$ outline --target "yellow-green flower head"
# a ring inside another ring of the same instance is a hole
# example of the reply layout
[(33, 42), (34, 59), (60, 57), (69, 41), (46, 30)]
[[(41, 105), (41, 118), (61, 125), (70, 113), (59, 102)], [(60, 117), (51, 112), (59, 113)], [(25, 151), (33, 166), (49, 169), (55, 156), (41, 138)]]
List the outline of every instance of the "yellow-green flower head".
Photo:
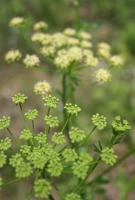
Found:
[(77, 116), (78, 114), (81, 110), (81, 108), (76, 104), (74, 104), (74, 105), (70, 103), (66, 103), (65, 107), (64, 107), (67, 111), (67, 113), (73, 115)]
[(57, 132), (53, 134), (52, 139), (52, 140), (54, 143), (59, 145), (60, 144), (61, 145), (66, 143), (65, 137), (63, 133), (61, 132)]
[(53, 96), (49, 94), (49, 96), (48, 94), (45, 98), (44, 96), (43, 99), (44, 105), (50, 108), (56, 108), (59, 101), (59, 99), (54, 96)]
[(11, 50), (7, 52), (5, 56), (5, 61), (9, 63), (11, 63), (16, 61), (20, 61), (20, 60), (22, 57), (22, 55), (19, 50)]
[(42, 47), (40, 53), (41, 51), (42, 56), (46, 57), (50, 57), (54, 56), (54, 55), (56, 52), (56, 47), (53, 45), (48, 46)]
[(47, 171), (52, 175), (50, 176), (54, 176), (57, 177), (61, 175), (63, 170), (63, 167), (60, 161), (54, 160), (55, 161), (51, 161), (49, 162)]
[(15, 105), (20, 104), (24, 104), (28, 98), (28, 97), (23, 94), (19, 93), (15, 94), (12, 98), (13, 103), (17, 104)]
[(100, 113), (95, 113), (97, 114), (93, 115), (91, 119), (93, 124), (95, 125), (93, 126), (95, 126), (100, 130), (104, 129), (107, 125), (107, 121), (105, 116), (103, 115), (98, 114)]
[(3, 152), (8, 150), (12, 145), (11, 139), (7, 137), (5, 138), (0, 140), (0, 151), (2, 151)]
[(70, 36), (74, 36), (76, 33), (75, 29), (70, 28), (66, 28), (63, 32), (65, 35)]
[(90, 40), (92, 37), (90, 33), (84, 31), (80, 31), (82, 32), (79, 32), (79, 37), (84, 40)]
[(51, 91), (51, 86), (48, 82), (44, 80), (44, 81), (37, 82), (34, 87), (34, 90), (35, 94), (39, 95), (44, 96), (50, 93)]
[(87, 171), (88, 173), (90, 163), (94, 160), (93, 159), (88, 153), (81, 153), (77, 161), (73, 163), (72, 170), (73, 170), (73, 174), (77, 176), (79, 179), (84, 179), (87, 175)]
[(110, 45), (104, 42), (102, 42), (98, 44), (98, 48), (97, 52), (99, 56), (104, 58), (107, 59), (110, 57), (110, 49), (111, 51)]
[(46, 115), (44, 119), (47, 125), (52, 128), (53, 127), (58, 127), (59, 125), (59, 121), (57, 116), (47, 115)]
[(34, 189), (35, 197), (40, 198), (48, 198), (48, 197), (51, 192), (51, 188), (52, 190), (51, 185), (47, 180), (43, 179), (37, 179), (34, 183)]
[(85, 48), (88, 49), (92, 47), (93, 46), (91, 42), (89, 41), (87, 41), (83, 40), (82, 42), (81, 40), (80, 46), (85, 49)]
[(36, 31), (46, 30), (48, 27), (47, 23), (43, 21), (38, 21), (40, 22), (35, 23), (33, 27), (33, 30)]
[(40, 61), (37, 55), (33, 55), (35, 54), (31, 55), (27, 54), (24, 59), (23, 62), (26, 68), (30, 68), (37, 67), (40, 65)]
[(102, 161), (103, 161), (107, 164), (112, 166), (113, 165), (116, 163), (117, 159), (117, 155), (115, 155), (114, 150), (111, 148), (105, 147), (107, 148), (104, 148), (101, 152), (100, 156)]
[(57, 32), (59, 33), (54, 33), (52, 36), (52, 44), (53, 44), (57, 47), (59, 48), (65, 45), (66, 45), (67, 38), (64, 34)]
[(25, 20), (24, 19), (23, 17), (16, 17), (12, 18), (9, 22), (9, 26), (13, 28), (18, 28), (23, 25)]
[(118, 67), (123, 65), (124, 63), (124, 58), (123, 60), (122, 56), (118, 55), (115, 55), (110, 58), (110, 63), (113, 67), (114, 66)]
[(100, 83), (104, 83), (110, 80), (111, 80), (111, 75), (109, 71), (105, 69), (100, 69), (96, 71), (95, 76), (97, 82)]
[(33, 120), (38, 117), (38, 113), (37, 109), (29, 109), (24, 115), (27, 120)]
[(27, 141), (32, 139), (33, 137), (32, 133), (29, 129), (25, 129), (21, 131), (20, 139), (26, 140)]
[(67, 148), (63, 150), (62, 155), (66, 163), (67, 162), (74, 162), (78, 157), (77, 153), (76, 153), (75, 149), (69, 148)]
[(67, 37), (67, 45), (70, 46), (71, 45), (72, 46), (76, 45), (74, 46), (79, 45), (79, 40), (77, 38), (71, 37)]
[(71, 194), (67, 194), (64, 200), (82, 200), (81, 196), (75, 193), (69, 193)]
[(46, 34), (41, 32), (37, 32), (33, 34), (31, 38), (32, 41), (37, 43), (44, 44), (49, 44), (52, 40), (51, 36), (48, 34)]
[(121, 133), (128, 131), (132, 128), (131, 127), (128, 121), (124, 119), (123, 121), (120, 116), (116, 116), (112, 123), (112, 128), (113, 126), (114, 131), (118, 133), (118, 132)]
[(9, 127), (10, 126), (11, 118), (8, 116), (2, 116), (4, 117), (0, 118), (0, 130), (3, 130)]
[(71, 127), (71, 129), (69, 133), (69, 136), (72, 142), (72, 143), (76, 143), (77, 141), (77, 143), (83, 141), (86, 137), (86, 135), (84, 131), (79, 129), (80, 128), (75, 127)]

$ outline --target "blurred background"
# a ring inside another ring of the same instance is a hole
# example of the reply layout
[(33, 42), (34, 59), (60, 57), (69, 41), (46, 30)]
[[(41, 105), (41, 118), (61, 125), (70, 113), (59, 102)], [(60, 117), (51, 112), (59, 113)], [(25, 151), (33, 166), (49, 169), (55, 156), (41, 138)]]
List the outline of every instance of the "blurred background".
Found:
[[(52, 85), (59, 85), (59, 81), (55, 74), (43, 74), (42, 72), (32, 71), (27, 71), (23, 66), (17, 65), (7, 65), (4, 61), (4, 56), (7, 50), (13, 47), (17, 47), (25, 52), (31, 51), (31, 44), (23, 34), (18, 38), (8, 27), (8, 23), (11, 18), (15, 16), (21, 16), (27, 18), (28, 21), (26, 29), (29, 31), (32, 23), (37, 21), (44, 20), (49, 24), (50, 30), (55, 31), (60, 31), (67, 27), (71, 27), (76, 28), (76, 26), (84, 30), (91, 32), (94, 41), (102, 41), (109, 42), (112, 47), (112, 51), (115, 53), (121, 52), (126, 58), (126, 63), (124, 67), (114, 72), (112, 81), (102, 86), (98, 86), (89, 82), (89, 75), (87, 71), (84, 72), (82, 76), (82, 82), (76, 92), (76, 99), (78, 104), (82, 105), (83, 111), (80, 117), (80, 120), (82, 127), (88, 126), (91, 115), (97, 112), (104, 114), (111, 120), (116, 115), (122, 115), (130, 121), (133, 127), (133, 131), (127, 139), (125, 144), (121, 144), (117, 149), (117, 150), (121, 156), (134, 145), (135, 141), (134, 131), (135, 113), (135, 65), (134, 67), (135, 59), (135, 0), (119, 0), (115, 1), (109, 0), (79, 0), (79, 7), (76, 0), (26, 0), (8, 0), (8, 2), (4, 0), (0, 0), (0, 46), (0, 115), (9, 114), (13, 117), (14, 123), (17, 131), (20, 128), (18, 111), (11, 103), (10, 98), (13, 94), (19, 91), (22, 91), (31, 97), (30, 102), (33, 105), (39, 106), (39, 109), (42, 110), (38, 104), (38, 100), (35, 98), (31, 89), (36, 81), (45, 79), (51, 82)], [(128, 160), (124, 162), (122, 166), (113, 171), (111, 175), (112, 183), (107, 185), (105, 190), (100, 191), (100, 194), (95, 196), (93, 200), (98, 200), (102, 199), (107, 200), (135, 200), (135, 159), (133, 155)], [(0, 199), (5, 200), (20, 199), (24, 200), (23, 193), (24, 193), (19, 186), (14, 199), (14, 195), (10, 196), (15, 188), (9, 188), (8, 194), (3, 193)], [(27, 186), (23, 186), (25, 191), (26, 187)], [(103, 135), (101, 136), (105, 139)]]

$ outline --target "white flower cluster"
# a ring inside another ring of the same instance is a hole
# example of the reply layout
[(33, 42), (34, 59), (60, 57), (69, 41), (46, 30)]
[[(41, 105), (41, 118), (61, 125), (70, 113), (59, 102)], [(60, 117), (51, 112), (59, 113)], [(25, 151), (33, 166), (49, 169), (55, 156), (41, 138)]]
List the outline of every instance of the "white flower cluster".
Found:
[(31, 68), (39, 66), (40, 62), (39, 58), (37, 57), (39, 56), (33, 55), (35, 54), (31, 55), (27, 54), (24, 59), (23, 62), (26, 67), (27, 68)]
[(22, 25), (24, 24), (24, 18), (22, 17), (15, 17), (11, 19), (9, 23), (9, 26), (13, 28), (18, 28)]
[[(37, 45), (37, 51), (39, 55), (32, 54), (32, 55), (27, 54), (23, 60), (24, 65), (28, 68), (36, 67), (40, 65), (40, 56), (44, 57), (50, 61), (59, 69), (65, 71), (72, 66), (85, 67), (94, 67), (95, 72), (93, 73), (95, 78), (97, 82), (103, 83), (111, 79), (111, 75), (108, 67), (116, 66), (114, 67), (123, 66), (124, 62), (123, 58), (119, 55), (111, 55), (111, 49), (110, 45), (105, 42), (102, 42), (97, 45), (97, 48), (93, 48), (92, 37), (90, 33), (85, 31), (78, 31), (72, 28), (67, 28), (63, 31), (54, 33), (44, 32), (48, 27), (47, 23), (43, 21), (39, 21), (33, 25), (34, 32), (31, 37), (32, 42)], [(22, 57), (19, 51), (15, 50), (16, 51), (10, 51), (6, 54), (5, 59), (7, 62), (11, 62), (18, 61)], [(24, 22), (24, 18), (17, 17), (12, 19), (9, 23), (11, 27), (19, 26)]]
[(44, 80), (44, 81), (37, 82), (34, 87), (34, 90), (35, 94), (39, 95), (44, 96), (49, 93), (51, 92), (51, 86), (48, 82)]
[(19, 61), (22, 57), (22, 56), (19, 50), (11, 50), (7, 52), (5, 56), (5, 58), (6, 62), (11, 63), (17, 61)]

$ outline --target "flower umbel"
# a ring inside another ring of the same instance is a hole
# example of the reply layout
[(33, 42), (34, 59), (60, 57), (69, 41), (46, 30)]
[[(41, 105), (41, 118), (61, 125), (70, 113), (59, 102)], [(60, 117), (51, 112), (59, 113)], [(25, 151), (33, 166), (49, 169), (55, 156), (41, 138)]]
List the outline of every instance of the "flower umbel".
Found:
[(100, 157), (101, 155), (101, 160), (105, 162), (106, 164), (111, 165), (111, 166), (115, 164), (117, 160), (117, 155), (115, 155), (114, 150), (111, 148), (105, 147), (107, 148), (104, 148), (101, 152)]
[(37, 118), (38, 117), (38, 113), (37, 109), (29, 109), (24, 115), (27, 120), (33, 120)]
[(38, 198), (48, 198), (49, 195), (51, 191), (51, 185), (47, 180), (43, 179), (37, 179), (34, 184), (34, 188), (35, 196)]
[(0, 118), (0, 130), (2, 130), (8, 128), (10, 126), (11, 118), (8, 116), (2, 116), (4, 117)]
[(93, 115), (91, 119), (93, 124), (95, 125), (93, 126), (95, 126), (100, 130), (104, 129), (105, 128), (107, 124), (106, 117), (104, 115), (100, 115), (98, 112), (97, 114)]
[(15, 105), (20, 104), (24, 104), (28, 98), (26, 95), (19, 93), (15, 94), (12, 98), (13, 103), (17, 104)]
[(68, 112), (69, 114), (77, 116), (78, 114), (81, 110), (81, 108), (76, 104), (74, 105), (70, 103), (66, 103), (65, 107), (63, 107), (67, 110), (67, 114)]

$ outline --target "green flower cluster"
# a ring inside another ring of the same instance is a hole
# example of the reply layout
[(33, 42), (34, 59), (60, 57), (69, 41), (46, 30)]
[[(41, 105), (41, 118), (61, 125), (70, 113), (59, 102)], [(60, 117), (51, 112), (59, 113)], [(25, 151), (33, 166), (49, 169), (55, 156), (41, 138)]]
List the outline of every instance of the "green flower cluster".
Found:
[(48, 197), (50, 193), (52, 188), (51, 185), (47, 180), (43, 179), (37, 179), (36, 181), (35, 179), (34, 186), (35, 197), (40, 198), (48, 198)]
[(32, 139), (33, 137), (32, 133), (29, 129), (25, 129), (21, 131), (20, 139), (26, 140), (27, 141)]
[(11, 147), (12, 143), (10, 138), (8, 137), (5, 138), (0, 140), (0, 151), (5, 151), (9, 149)]
[(76, 153), (75, 149), (67, 148), (63, 150), (62, 155), (66, 163), (67, 162), (73, 162), (78, 158), (78, 154)]
[(45, 145), (47, 142), (47, 135), (45, 133), (41, 132), (34, 137), (36, 143), (38, 143), (40, 145)]
[(107, 148), (104, 148), (101, 152), (100, 156), (102, 161), (103, 161), (107, 164), (112, 166), (113, 165), (116, 163), (117, 159), (117, 155), (115, 155), (114, 150), (111, 148), (105, 147)]
[(17, 153), (11, 157), (10, 160), (10, 165), (15, 168), (16, 177), (19, 178), (24, 178), (30, 176), (33, 172), (32, 167), (29, 162), (28, 162), (24, 159), (20, 153)]
[(68, 114), (77, 116), (78, 114), (81, 110), (81, 108), (77, 105), (76, 104), (74, 105), (70, 103), (66, 103), (65, 107), (64, 107), (67, 111)]
[(54, 151), (50, 158), (49, 163), (47, 167), (47, 171), (52, 175), (50, 176), (56, 176), (57, 177), (61, 175), (63, 170), (63, 167), (61, 159), (59, 153), (55, 152)]
[(53, 127), (58, 127), (59, 123), (59, 120), (57, 116), (47, 115), (47, 117), (46, 115), (44, 119), (47, 125), (52, 128)]
[(9, 127), (10, 126), (11, 118), (8, 116), (2, 116), (4, 117), (0, 118), (0, 130), (3, 130)]
[(97, 114), (93, 115), (91, 119), (93, 124), (95, 125), (93, 126), (95, 126), (100, 130), (104, 129), (106, 127), (107, 123), (106, 117), (102, 115), (101, 116), (98, 112)]
[(80, 179), (84, 179), (87, 175), (87, 173), (89, 169), (90, 165), (93, 160), (93, 158), (87, 153), (81, 153), (80, 156), (79, 156), (77, 161), (73, 163), (72, 170), (73, 170), (73, 174), (79, 178)]
[(131, 128), (131, 127), (128, 121), (126, 120), (122, 120), (120, 116), (119, 116), (115, 117), (115, 118), (112, 123), (112, 127), (114, 130), (114, 131), (118, 132), (122, 132), (122, 133), (130, 130)]
[(5, 155), (5, 151), (6, 151), (11, 147), (12, 143), (11, 144), (11, 139), (7, 137), (8, 138), (2, 139), (0, 141), (0, 168), (4, 166), (6, 164), (7, 156)]
[(65, 200), (82, 200), (80, 195), (79, 195), (75, 193), (69, 193), (71, 194), (67, 194), (65, 198)]
[(79, 129), (80, 128), (75, 127), (71, 127), (71, 129), (69, 133), (70, 138), (72, 142), (72, 143), (76, 143), (77, 142), (78, 143), (82, 141), (86, 138), (86, 135), (84, 131)]
[(38, 113), (37, 109), (30, 109), (24, 114), (26, 119), (29, 120), (33, 120), (38, 117)]
[(63, 133), (61, 132), (57, 132), (55, 133), (54, 133), (52, 137), (52, 141), (56, 144), (60, 144), (61, 145), (66, 143), (65, 137)]
[(58, 103), (59, 99), (54, 96), (53, 96), (49, 94), (48, 96), (44, 97), (43, 98), (44, 105), (50, 108), (56, 108)]
[(23, 94), (19, 93), (17, 94), (15, 94), (12, 98), (13, 103), (17, 104), (16, 105), (20, 104), (24, 104), (28, 98), (28, 97)]

